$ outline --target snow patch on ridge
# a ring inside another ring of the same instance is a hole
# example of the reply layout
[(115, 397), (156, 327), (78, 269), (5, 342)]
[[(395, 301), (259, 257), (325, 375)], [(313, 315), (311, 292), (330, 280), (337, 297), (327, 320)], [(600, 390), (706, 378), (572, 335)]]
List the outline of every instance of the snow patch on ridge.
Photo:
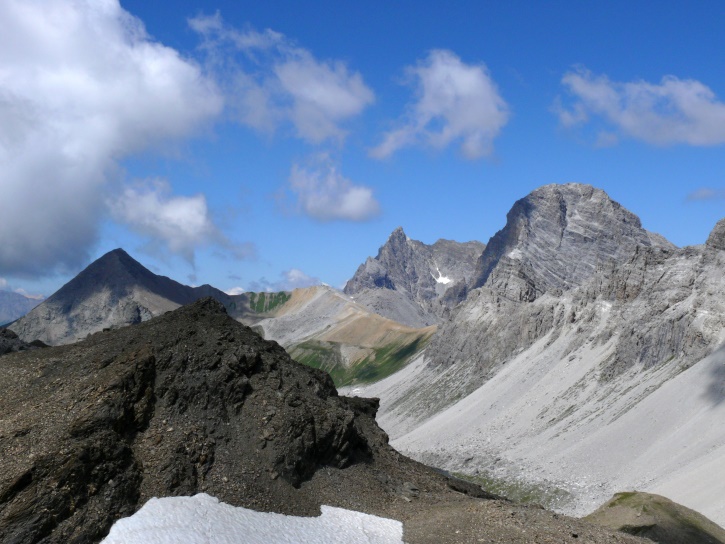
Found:
[(446, 285), (450, 283), (452, 281), (450, 277), (446, 276), (443, 275), (440, 271), (438, 266), (436, 264), (436, 268), (438, 275), (438, 277), (432, 274), (431, 275), (435, 280), (437, 283)]
[(403, 544), (403, 527), (402, 522), (329, 506), (321, 506), (322, 515), (318, 517), (299, 517), (280, 514), (259, 512), (226, 504), (211, 496), (201, 493), (191, 497), (151, 498), (135, 515), (117, 521), (102, 544), (227, 544), (243, 542), (247, 544), (287, 544), (291, 542), (304, 542), (308, 544), (338, 543), (361, 544)]
[(516, 247), (507, 254), (507, 257), (513, 260), (521, 260), (523, 257), (523, 253), (520, 248)]

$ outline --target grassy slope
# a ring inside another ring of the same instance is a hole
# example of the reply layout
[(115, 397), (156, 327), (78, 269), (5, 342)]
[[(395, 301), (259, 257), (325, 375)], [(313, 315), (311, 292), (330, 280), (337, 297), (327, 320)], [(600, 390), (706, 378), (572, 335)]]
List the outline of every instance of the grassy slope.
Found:
[(346, 365), (341, 353), (341, 345), (337, 343), (312, 340), (304, 342), (290, 348), (289, 352), (294, 359), (304, 364), (327, 371), (338, 387), (363, 383), (370, 383), (386, 377), (399, 370), (424, 348), (431, 336), (428, 332), (419, 334), (408, 336), (386, 345), (361, 350), (366, 355), (350, 364)]
[(611, 500), (584, 519), (593, 523), (635, 535), (649, 538), (662, 544), (725, 544), (725, 531), (703, 515), (661, 496), (642, 492), (616, 493)]

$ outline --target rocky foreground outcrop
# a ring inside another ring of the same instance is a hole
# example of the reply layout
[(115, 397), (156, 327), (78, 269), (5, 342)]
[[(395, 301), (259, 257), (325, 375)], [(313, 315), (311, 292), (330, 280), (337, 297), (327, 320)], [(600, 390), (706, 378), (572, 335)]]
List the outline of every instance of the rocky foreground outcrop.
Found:
[(0, 355), (13, 352), (23, 351), (46, 346), (42, 342), (36, 341), (29, 343), (22, 340), (12, 331), (6, 328), (0, 328)]
[(478, 537), (500, 542), (560, 542), (582, 537), (589, 542), (638, 542), (632, 538), (540, 510), (494, 500), (478, 487), (445, 477), (396, 453), (374, 421), (377, 401), (339, 397), (327, 374), (293, 362), (276, 343), (266, 341), (227, 315), (222, 305), (210, 298), (152, 320), (114, 331), (100, 332), (77, 344), (5, 355), (0, 360), (0, 541), (8, 543), (83, 543), (101, 540), (116, 519), (134, 513), (148, 498), (193, 494), (203, 491), (233, 505), (299, 515), (317, 515), (322, 503), (404, 520), (407, 542), (469, 542)]

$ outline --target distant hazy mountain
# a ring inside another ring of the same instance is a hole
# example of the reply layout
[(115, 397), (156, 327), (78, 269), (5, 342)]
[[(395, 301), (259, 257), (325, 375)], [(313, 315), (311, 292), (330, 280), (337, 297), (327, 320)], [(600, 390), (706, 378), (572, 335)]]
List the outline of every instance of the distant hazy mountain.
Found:
[(0, 291), (0, 326), (11, 322), (21, 317), (26, 314), (36, 306), (42, 302), (43, 298), (30, 298), (18, 293), (10, 291)]
[(422, 357), (391, 378), (363, 389), (359, 394), (381, 398), (380, 422), (398, 448), (420, 460), (446, 469), (531, 486), (554, 505), (573, 513), (586, 514), (617, 491), (634, 488), (661, 494), (700, 512), (722, 525), (725, 521), (725, 482), (711, 477), (725, 468), (725, 346), (725, 220), (719, 222), (704, 245), (678, 249), (661, 237), (645, 230), (637, 217), (609, 198), (604, 192), (583, 184), (544, 186), (517, 202), (509, 212), (505, 227), (489, 240), (466, 298), (440, 326)]
[(430, 245), (408, 238), (400, 226), (392, 233), (375, 258), (370, 257), (359, 268), (343, 289), (345, 293), (354, 297), (356, 301), (379, 314), (404, 324), (417, 327), (439, 323), (448, 306), (442, 301), (449, 290), (465, 290), (467, 283), (473, 279), (477, 262), (486, 245), (476, 241), (462, 243), (442, 239)]

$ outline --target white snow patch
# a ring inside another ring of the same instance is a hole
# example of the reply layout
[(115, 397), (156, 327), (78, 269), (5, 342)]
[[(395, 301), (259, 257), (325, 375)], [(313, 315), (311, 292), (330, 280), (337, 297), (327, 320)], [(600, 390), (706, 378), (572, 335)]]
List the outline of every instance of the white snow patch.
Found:
[(448, 277), (443, 275), (440, 271), (438, 266), (436, 264), (436, 268), (438, 275), (438, 277), (437, 277), (431, 273), (431, 275), (435, 280), (438, 283), (443, 284), (447, 284), (451, 282), (451, 278)]
[(519, 248), (515, 248), (507, 254), (507, 257), (513, 260), (521, 260), (523, 255), (523, 254)]
[(117, 521), (102, 544), (286, 544), (294, 543), (318, 544), (337, 543), (362, 544), (402, 544), (403, 527), (402, 522), (329, 506), (321, 506), (322, 515), (318, 517), (299, 517), (273, 513), (264, 513), (226, 504), (202, 492), (192, 497), (151, 498), (135, 515)]

